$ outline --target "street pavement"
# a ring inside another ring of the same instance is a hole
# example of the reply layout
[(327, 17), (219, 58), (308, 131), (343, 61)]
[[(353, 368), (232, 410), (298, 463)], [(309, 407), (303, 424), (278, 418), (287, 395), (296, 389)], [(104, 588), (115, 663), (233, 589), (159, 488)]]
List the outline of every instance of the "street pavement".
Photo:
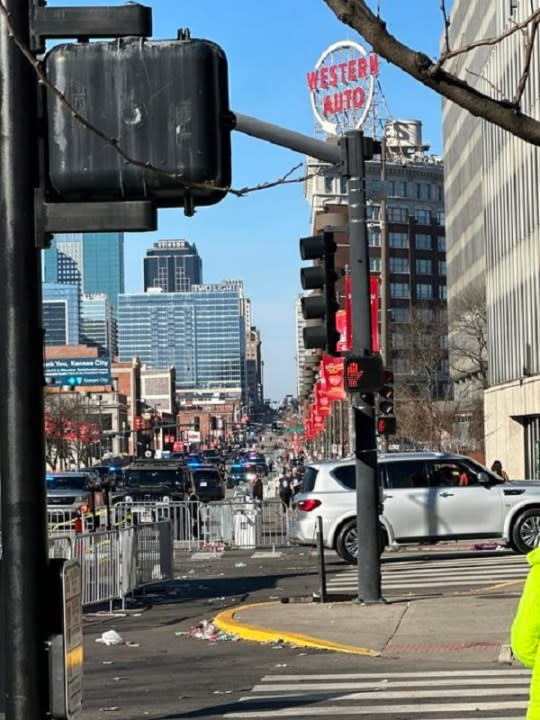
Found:
[[(283, 553), (254, 552), (214, 554), (213, 559), (184, 557), (179, 560), (176, 580), (152, 587), (121, 615), (94, 614), (85, 616), (85, 707), (81, 720), (89, 720), (109, 711), (116, 720), (202, 718), (243, 718), (247, 720), (269, 717), (383, 717), (387, 720), (432, 720), (434, 716), (452, 720), (517, 720), (525, 715), (530, 675), (508, 652), (509, 632), (526, 572), (525, 557), (497, 551), (491, 553), (439, 552), (388, 554), (383, 565), (383, 578), (401, 566), (409, 579), (414, 571), (424, 578), (415, 588), (395, 588), (384, 601), (366, 605), (355, 600), (314, 602), (314, 592), (319, 586), (314, 555), (308, 551), (291, 550)], [(114, 628), (122, 635), (123, 644), (115, 648), (96, 642), (104, 631)], [(357, 572), (328, 556), (329, 579)], [(445, 561), (449, 580), (444, 586)]]

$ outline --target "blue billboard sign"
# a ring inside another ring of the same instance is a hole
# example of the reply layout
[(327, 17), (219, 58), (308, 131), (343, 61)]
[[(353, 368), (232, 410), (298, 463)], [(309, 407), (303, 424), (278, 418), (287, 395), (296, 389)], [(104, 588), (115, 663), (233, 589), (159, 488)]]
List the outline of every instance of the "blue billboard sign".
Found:
[(64, 386), (87, 386), (112, 385), (111, 366), (110, 358), (106, 356), (96, 358), (61, 358), (47, 359), (45, 362), (45, 374), (47, 385)]

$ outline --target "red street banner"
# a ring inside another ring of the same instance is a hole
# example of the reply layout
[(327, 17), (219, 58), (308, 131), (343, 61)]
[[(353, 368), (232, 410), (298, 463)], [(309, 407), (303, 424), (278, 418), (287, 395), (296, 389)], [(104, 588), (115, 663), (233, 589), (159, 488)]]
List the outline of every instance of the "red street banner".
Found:
[(379, 337), (379, 289), (380, 281), (379, 276), (370, 275), (370, 308), (371, 330), (371, 348), (372, 352), (379, 352), (380, 348)]
[(331, 402), (345, 399), (346, 395), (344, 389), (344, 378), (343, 376), (344, 358), (336, 358), (323, 353), (321, 361), (321, 372), (326, 381), (326, 395)]
[(343, 353), (349, 352), (352, 348), (352, 322), (351, 299), (351, 281), (350, 274), (347, 274), (344, 279), (345, 289), (345, 309), (341, 309), (337, 311), (335, 320), (336, 324), (336, 330), (340, 333), (340, 338), (336, 345), (336, 351)]

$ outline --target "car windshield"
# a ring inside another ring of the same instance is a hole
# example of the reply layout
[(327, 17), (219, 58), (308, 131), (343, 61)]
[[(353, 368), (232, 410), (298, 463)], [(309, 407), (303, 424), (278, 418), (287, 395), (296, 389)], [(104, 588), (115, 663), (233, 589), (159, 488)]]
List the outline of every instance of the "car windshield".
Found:
[(88, 477), (84, 475), (76, 475), (74, 476), (47, 476), (46, 478), (47, 490), (62, 489), (86, 490), (88, 485)]
[(145, 470), (129, 470), (125, 472), (125, 482), (128, 487), (147, 485), (158, 485), (163, 484), (171, 486), (180, 482), (181, 476), (179, 471), (171, 469), (147, 469)]
[(195, 476), (195, 480), (196, 484), (203, 482), (207, 484), (217, 485), (220, 479), (219, 476), (214, 473), (210, 472), (198, 472)]

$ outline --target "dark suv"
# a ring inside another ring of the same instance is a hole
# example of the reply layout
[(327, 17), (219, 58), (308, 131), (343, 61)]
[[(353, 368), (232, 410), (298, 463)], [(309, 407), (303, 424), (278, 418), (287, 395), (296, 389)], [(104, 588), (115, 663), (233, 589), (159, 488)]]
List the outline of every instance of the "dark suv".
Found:
[(181, 500), (185, 499), (186, 479), (186, 469), (177, 461), (150, 459), (152, 460), (137, 460), (125, 467), (123, 472), (125, 500), (146, 501)]
[(188, 469), (187, 474), (187, 483), (192, 485), (198, 498), (203, 502), (221, 500), (225, 499), (225, 484), (221, 473), (214, 465), (200, 465)]

